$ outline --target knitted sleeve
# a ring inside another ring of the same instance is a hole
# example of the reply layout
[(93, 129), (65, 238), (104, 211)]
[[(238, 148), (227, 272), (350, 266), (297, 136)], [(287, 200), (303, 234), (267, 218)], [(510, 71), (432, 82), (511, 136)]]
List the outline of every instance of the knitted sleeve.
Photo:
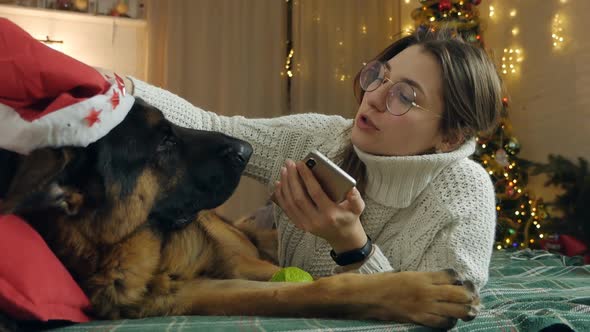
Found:
[(436, 185), (439, 189), (438, 194), (439, 202), (447, 211), (451, 222), (445, 222), (445, 227), (439, 230), (431, 244), (427, 249), (415, 270), (434, 271), (449, 268), (453, 268), (467, 279), (472, 281), (478, 289), (482, 288), (488, 280), (488, 271), (493, 248), (496, 222), (495, 197), (493, 185), (489, 176), (481, 166), (470, 160), (461, 163), (463, 167), (452, 167), (442, 181), (438, 181)]
[(267, 185), (272, 184), (279, 176), (280, 169), (286, 159), (300, 160), (312, 149), (333, 139), (352, 125), (352, 121), (339, 116), (330, 116), (318, 114), (300, 114), (268, 119), (248, 119), (241, 116), (228, 117), (202, 110), (180, 97), (168, 91), (150, 85), (137, 79), (130, 77), (134, 85), (134, 95), (143, 99), (148, 103), (162, 111), (165, 117), (174, 124), (184, 127), (202, 130), (217, 131), (249, 142), (253, 147), (254, 152), (246, 169), (245, 174)]

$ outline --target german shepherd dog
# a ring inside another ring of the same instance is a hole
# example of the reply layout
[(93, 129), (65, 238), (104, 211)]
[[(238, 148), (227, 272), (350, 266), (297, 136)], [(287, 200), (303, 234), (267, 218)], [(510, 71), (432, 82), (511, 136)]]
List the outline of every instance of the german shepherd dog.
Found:
[(38, 149), (25, 156), (0, 150), (0, 196), (3, 200), (0, 212), (20, 215), (40, 233), (91, 300), (94, 316), (103, 319), (114, 319), (169, 315), (248, 315), (390, 320), (400, 322), (413, 322), (435, 327), (452, 327), (459, 319), (468, 320), (473, 318), (480, 300), (471, 282), (465, 281), (453, 271), (381, 273), (367, 275), (343, 273), (306, 283), (267, 282), (281, 268), (260, 258), (260, 252), (242, 231), (209, 211), (228, 199), (236, 187), (252, 152), (249, 143), (218, 133), (181, 128), (167, 121), (159, 110), (138, 99), (124, 121), (103, 138), (85, 148), (73, 147)]

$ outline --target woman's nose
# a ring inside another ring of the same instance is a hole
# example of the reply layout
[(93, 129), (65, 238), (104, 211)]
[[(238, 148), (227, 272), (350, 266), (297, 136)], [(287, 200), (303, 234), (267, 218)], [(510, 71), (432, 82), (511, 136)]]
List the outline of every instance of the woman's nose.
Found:
[(382, 83), (376, 90), (369, 92), (365, 94), (368, 99), (368, 104), (373, 108), (381, 112), (387, 111), (387, 96), (389, 89), (388, 83)]

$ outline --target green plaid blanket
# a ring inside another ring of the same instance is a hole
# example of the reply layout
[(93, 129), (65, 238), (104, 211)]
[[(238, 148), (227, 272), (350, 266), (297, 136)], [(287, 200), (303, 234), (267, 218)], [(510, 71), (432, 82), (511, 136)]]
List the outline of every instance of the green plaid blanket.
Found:
[[(590, 265), (582, 266), (581, 259), (559, 256), (543, 251), (527, 251), (499, 251), (494, 253), (490, 273), (490, 280), (481, 293), (484, 309), (475, 320), (468, 322), (460, 322), (452, 331), (538, 331), (544, 329), (548, 331), (590, 331)], [(73, 331), (256, 331), (430, 331), (430, 329), (410, 324), (398, 324), (378, 322), (313, 319), (298, 319), (255, 317), (224, 317), (176, 316), (131, 320), (109, 321), (97, 321), (54, 330), (62, 332)]]

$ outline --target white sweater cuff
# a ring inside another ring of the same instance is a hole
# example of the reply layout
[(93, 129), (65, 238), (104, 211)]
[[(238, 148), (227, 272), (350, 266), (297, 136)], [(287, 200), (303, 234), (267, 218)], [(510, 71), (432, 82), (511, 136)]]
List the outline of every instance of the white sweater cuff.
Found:
[(146, 91), (149, 87), (149, 85), (142, 81), (132, 76), (126, 76), (126, 77), (132, 84), (131, 91), (130, 91), (133, 96), (141, 97), (146, 94), (147, 91)]
[(372, 253), (368, 259), (364, 262), (362, 266), (358, 269), (360, 274), (367, 274), (394, 271), (388, 259), (377, 245), (373, 245), (373, 249)]

